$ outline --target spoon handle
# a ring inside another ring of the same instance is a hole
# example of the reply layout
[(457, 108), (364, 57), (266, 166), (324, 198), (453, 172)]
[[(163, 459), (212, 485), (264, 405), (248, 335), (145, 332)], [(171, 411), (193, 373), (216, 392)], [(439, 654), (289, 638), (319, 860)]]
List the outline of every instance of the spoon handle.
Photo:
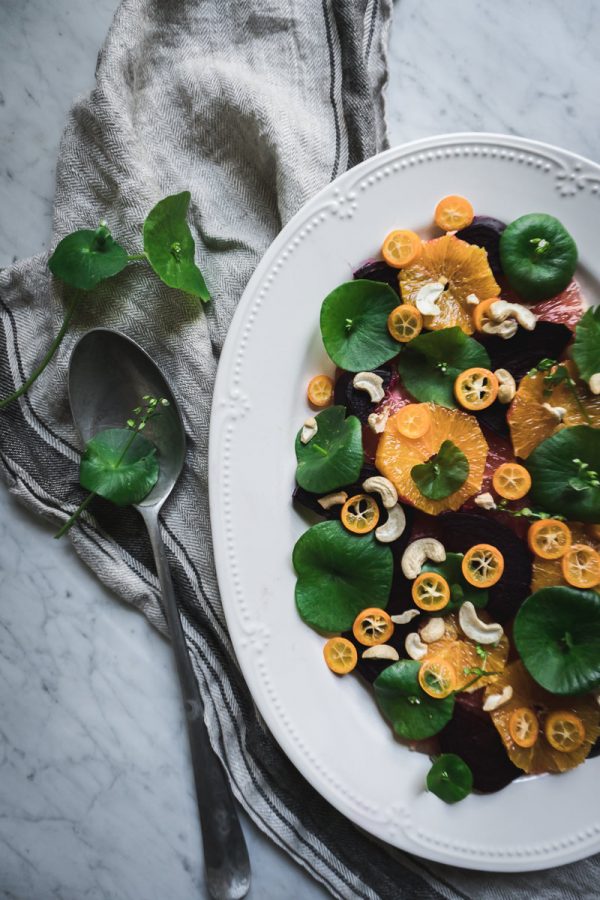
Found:
[(158, 521), (158, 508), (143, 506), (140, 510), (148, 529), (161, 587), (164, 610), (170, 633), (185, 709), (202, 835), (207, 886), (210, 896), (216, 900), (236, 900), (245, 896), (250, 887), (250, 866), (246, 844), (229, 784), (219, 759), (212, 749), (203, 717), (203, 705), (187, 649)]

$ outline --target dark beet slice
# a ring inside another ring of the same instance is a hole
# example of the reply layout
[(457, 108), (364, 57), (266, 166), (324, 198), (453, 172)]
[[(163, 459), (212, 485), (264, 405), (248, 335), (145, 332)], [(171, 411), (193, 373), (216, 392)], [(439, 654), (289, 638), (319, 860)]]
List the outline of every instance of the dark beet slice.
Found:
[(532, 557), (525, 543), (511, 529), (489, 516), (467, 512), (451, 512), (438, 516), (441, 539), (447, 551), (463, 553), (476, 544), (485, 543), (495, 546), (503, 555), (505, 562), (504, 573), (498, 582), (489, 589), (489, 601), (486, 608), (494, 620), (503, 624), (514, 617), (522, 603), (529, 594), (532, 575)]
[(475, 216), (471, 224), (465, 228), (458, 231), (456, 237), (468, 243), (484, 248), (487, 252), (489, 265), (495, 277), (501, 276), (503, 272), (500, 258), (499, 247), (500, 237), (507, 225), (494, 217), (480, 216)]
[(588, 756), (588, 758), (594, 758), (600, 755), (600, 738), (598, 738), (592, 748)]
[(507, 421), (508, 404), (502, 404), (496, 400), (491, 406), (474, 414), (480, 423), (503, 437), (508, 437), (510, 433)]
[(353, 275), (354, 279), (363, 279), (386, 283), (400, 296), (400, 289), (398, 279), (398, 270), (390, 266), (382, 260), (369, 260), (355, 271)]
[[(334, 403), (346, 407), (347, 415), (355, 415), (363, 425), (367, 424), (368, 416), (377, 409), (378, 404), (371, 401), (369, 396), (365, 391), (355, 389), (353, 383), (354, 374), (343, 371), (339, 376), (336, 382), (334, 392)], [(383, 379), (383, 388), (387, 390), (392, 378), (392, 371), (387, 368), (379, 368), (372, 371)]]
[(519, 326), (515, 337), (505, 340), (495, 335), (478, 334), (479, 339), (489, 354), (491, 361), (490, 369), (504, 368), (511, 372), (514, 378), (518, 381), (543, 358), (560, 359), (573, 334), (566, 325), (543, 321), (538, 321), (533, 331), (527, 331)]
[(461, 757), (472, 770), (474, 779), (474, 789), (484, 793), (491, 793), (502, 789), (516, 778), (524, 773), (510, 761), (501, 739), (488, 713), (484, 712), (482, 708), (483, 689), (469, 694), (465, 693), (457, 694), (453, 717), (438, 736), (440, 748), (443, 753), (454, 753)]

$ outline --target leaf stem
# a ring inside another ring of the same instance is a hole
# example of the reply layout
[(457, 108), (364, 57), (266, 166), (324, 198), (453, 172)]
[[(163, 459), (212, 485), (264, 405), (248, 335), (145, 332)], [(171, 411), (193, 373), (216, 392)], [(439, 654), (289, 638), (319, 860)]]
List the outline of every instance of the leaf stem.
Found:
[(41, 374), (49, 363), (62, 341), (68, 329), (80, 296), (75, 295), (66, 312), (63, 322), (59, 331), (49, 348), (44, 358), (38, 367), (15, 392), (0, 401), (0, 409), (3, 409), (16, 399), (28, 391), (31, 386)]
[(79, 517), (87, 508), (96, 495), (96, 492), (91, 492), (58, 531), (54, 536), (55, 540), (61, 538), (72, 526)]
[(132, 254), (127, 256), (127, 261), (130, 262), (147, 259), (147, 254), (143, 251), (141, 252), (136, 254)]

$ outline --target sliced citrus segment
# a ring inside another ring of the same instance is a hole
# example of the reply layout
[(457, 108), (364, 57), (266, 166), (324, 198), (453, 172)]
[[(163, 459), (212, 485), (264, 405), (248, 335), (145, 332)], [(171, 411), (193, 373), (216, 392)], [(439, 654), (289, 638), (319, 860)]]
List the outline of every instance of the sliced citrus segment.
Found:
[(498, 382), (494, 373), (484, 368), (474, 367), (463, 371), (456, 379), (454, 385), (454, 393), (457, 400), (466, 410), (477, 411), (485, 409), (493, 403), (498, 393)]
[(462, 573), (466, 580), (475, 587), (486, 588), (490, 587), (497, 583), (504, 571), (504, 559), (502, 553), (494, 546), (482, 543), (471, 547), (463, 557), (462, 566)]
[(450, 600), (450, 588), (448, 583), (442, 575), (432, 572), (424, 572), (419, 575), (412, 585), (411, 592), (414, 603), (421, 609), (428, 611), (438, 611), (447, 606)]
[(381, 252), (386, 263), (395, 268), (400, 268), (408, 265), (414, 261), (419, 255), (421, 251), (422, 241), (418, 234), (410, 230), (394, 230), (387, 235), (383, 243)]
[(401, 408), (396, 415), (396, 422), (399, 433), (404, 437), (411, 439), (416, 439), (424, 436), (431, 426), (432, 418), (430, 410), (427, 404), (413, 404), (411, 403)]
[(528, 707), (519, 707), (512, 712), (508, 722), (508, 727), (510, 735), (515, 744), (522, 748), (531, 748), (537, 741), (539, 734), (539, 726), (536, 715), (534, 710)]
[(483, 331), (483, 326), (491, 321), (489, 314), (489, 310), (492, 304), (497, 301), (500, 297), (493, 297), (480, 301), (478, 305), (473, 308), (473, 322), (476, 331), (481, 332)]
[[(470, 497), (480, 491), (487, 454), (487, 444), (475, 418), (457, 409), (450, 409), (428, 402), (426, 406), (431, 416), (431, 427), (418, 439), (407, 438), (397, 426), (402, 423), (401, 409), (389, 418), (378, 445), (376, 455), (376, 465), (380, 473), (392, 481), (400, 496), (419, 509), (432, 515), (448, 510), (456, 510)], [(424, 497), (410, 474), (414, 466), (425, 462), (438, 453), (442, 444), (446, 439), (450, 441), (464, 453), (469, 463), (468, 477), (458, 490), (441, 500), (432, 500)]]
[(435, 303), (441, 311), (435, 315), (425, 315), (424, 326), (429, 329), (437, 330), (458, 325), (466, 334), (472, 334), (474, 329), (470, 305), (467, 299), (471, 294), (481, 297), (498, 296), (500, 289), (491, 272), (485, 250), (465, 242), (451, 235), (447, 235), (424, 243), (421, 253), (413, 264), (401, 270), (399, 281), (404, 302), (415, 306), (420, 289), (433, 282), (445, 284), (445, 288)]
[(421, 332), (423, 325), (423, 316), (417, 308), (408, 304), (401, 304), (393, 309), (388, 317), (387, 324), (388, 330), (393, 339), (401, 343), (406, 343), (413, 339)]
[(561, 569), (563, 577), (568, 584), (578, 588), (593, 588), (600, 584), (600, 553), (588, 545), (584, 544), (572, 544), (561, 559)]
[(309, 383), (307, 389), (307, 397), (310, 404), (319, 408), (325, 407), (331, 404), (334, 393), (334, 385), (332, 380), (329, 376), (323, 375), (317, 375), (312, 378)]
[(351, 532), (357, 534), (365, 534), (370, 532), (377, 526), (379, 519), (379, 509), (374, 498), (367, 494), (357, 494), (347, 500), (344, 504), (341, 511), (341, 521), (345, 528)]
[(394, 626), (388, 613), (379, 608), (368, 608), (360, 612), (353, 623), (353, 634), (357, 641), (366, 646), (374, 646), (379, 644), (386, 643), (394, 632)]
[(497, 468), (494, 472), (492, 480), (493, 488), (500, 497), (510, 500), (518, 500), (523, 498), (527, 494), (531, 487), (531, 477), (527, 469), (522, 465), (515, 463), (504, 463)]
[(563, 556), (571, 546), (572, 540), (572, 532), (566, 523), (556, 519), (544, 519), (534, 522), (528, 529), (527, 539), (530, 550), (537, 556), (546, 560), (556, 560)]
[(436, 207), (434, 216), (435, 224), (441, 229), (445, 231), (455, 231), (466, 227), (472, 223), (474, 216), (474, 211), (470, 202), (465, 198), (459, 195), (449, 195), (440, 200)]
[(437, 699), (443, 699), (451, 694), (456, 688), (457, 679), (455, 670), (452, 664), (443, 658), (436, 657), (424, 661), (421, 665), (418, 676), (419, 683), (424, 692), (430, 696)]
[(337, 674), (343, 675), (348, 673), (354, 669), (357, 663), (357, 651), (353, 643), (348, 639), (341, 637), (333, 637), (327, 641), (323, 648), (323, 653), (325, 661), (330, 670)]
[(571, 712), (560, 710), (549, 715), (544, 726), (544, 732), (547, 740), (554, 749), (563, 753), (570, 753), (582, 746), (585, 739), (585, 728), (581, 719)]

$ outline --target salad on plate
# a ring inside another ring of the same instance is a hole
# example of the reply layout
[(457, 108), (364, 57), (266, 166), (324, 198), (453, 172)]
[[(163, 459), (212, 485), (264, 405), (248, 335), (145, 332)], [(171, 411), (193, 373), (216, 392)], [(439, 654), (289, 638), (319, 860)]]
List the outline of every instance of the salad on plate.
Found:
[(330, 373), (315, 373), (306, 389), (311, 410), (297, 433), (295, 504), (321, 519), (301, 535), (293, 550), (298, 614), (323, 637), (323, 662), (337, 677), (355, 672), (371, 684), (373, 698), (400, 741), (432, 757), (425, 787), (449, 804), (463, 799), (470, 793), (499, 791), (519, 776), (567, 772), (600, 750), (600, 308), (588, 307), (576, 280), (577, 244), (562, 223), (550, 215), (529, 212), (509, 223), (475, 214), (469, 200), (453, 194), (439, 201), (434, 213), (435, 236), (425, 239), (410, 229), (396, 229), (384, 238), (379, 258), (370, 260), (322, 300), (320, 334), (333, 367)]

